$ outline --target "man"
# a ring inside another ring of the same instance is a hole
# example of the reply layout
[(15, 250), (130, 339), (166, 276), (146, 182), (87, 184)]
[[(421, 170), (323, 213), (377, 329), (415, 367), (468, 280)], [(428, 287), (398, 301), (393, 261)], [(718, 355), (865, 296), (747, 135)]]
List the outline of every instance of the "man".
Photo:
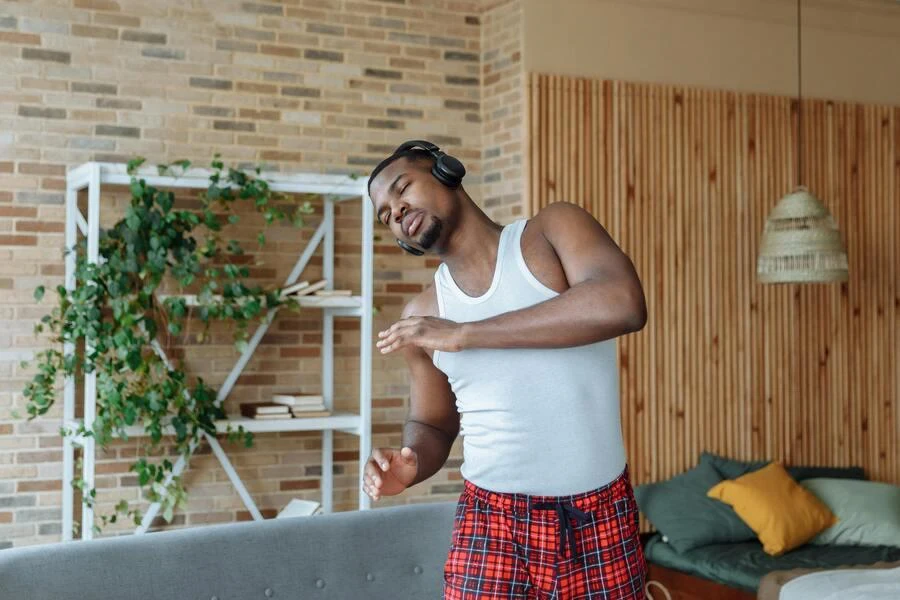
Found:
[(486, 217), (460, 185), (466, 171), (460, 162), (426, 141), (405, 143), (373, 171), (368, 184), (376, 215), (409, 253), (431, 253), (442, 258), (433, 285), (409, 302), (399, 321), (378, 335), (381, 353), (402, 352), (411, 373), (410, 407), (401, 449), (375, 448), (365, 467), (363, 488), (376, 501), (429, 478), (442, 467), (458, 434), (464, 436), (462, 474), (466, 485), (459, 501), (444, 577), (444, 599), (554, 598), (644, 598), (645, 563), (638, 535), (638, 513), (628, 476), (620, 420), (615, 338), (642, 329), (647, 319), (643, 291), (633, 265), (594, 218), (576, 205), (555, 202), (533, 217), (502, 227)]

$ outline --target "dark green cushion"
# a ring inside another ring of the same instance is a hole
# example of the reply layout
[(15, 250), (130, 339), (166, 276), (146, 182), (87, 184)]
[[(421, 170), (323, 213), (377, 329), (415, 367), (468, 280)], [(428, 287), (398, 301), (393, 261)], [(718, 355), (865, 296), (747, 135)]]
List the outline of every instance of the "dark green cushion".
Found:
[[(723, 479), (733, 479), (762, 468), (772, 461), (745, 461), (735, 460), (708, 452), (702, 452), (700, 458), (700, 463), (707, 463), (713, 466)], [(835, 478), (865, 480), (866, 476), (863, 468), (858, 466), (850, 467), (795, 466), (790, 466), (785, 468), (796, 481), (814, 478)]]
[(741, 520), (730, 506), (706, 496), (707, 491), (723, 480), (721, 476), (708, 461), (666, 481), (636, 486), (635, 496), (640, 509), (671, 546), (678, 552), (685, 552), (697, 547), (715, 543), (739, 542), (756, 539), (754, 532)]
[(668, 544), (662, 542), (660, 536), (656, 535), (649, 539), (645, 547), (646, 558), (650, 562), (755, 593), (762, 578), (771, 571), (801, 568), (836, 568), (848, 565), (869, 565), (882, 561), (892, 562), (900, 560), (900, 548), (880, 546), (821, 546), (805, 545), (776, 557), (766, 554), (758, 541), (704, 546), (685, 553), (678, 553)]

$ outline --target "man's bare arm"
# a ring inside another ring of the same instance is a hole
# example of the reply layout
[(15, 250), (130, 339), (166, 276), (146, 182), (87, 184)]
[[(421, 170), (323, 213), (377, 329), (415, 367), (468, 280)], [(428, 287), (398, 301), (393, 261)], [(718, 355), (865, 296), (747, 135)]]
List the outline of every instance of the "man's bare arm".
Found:
[(460, 428), (459, 416), (455, 404), (455, 398), (445, 375), (436, 368), (427, 353), (418, 347), (409, 347), (404, 349), (403, 353), (410, 370), (410, 401), (409, 414), (403, 429), (403, 445), (409, 447), (416, 452), (418, 459), (418, 470), (413, 485), (429, 478), (442, 468), (446, 461)]
[(506, 313), (485, 320), (461, 324), (460, 348), (545, 348), (577, 346), (613, 338), (642, 329), (646, 321), (646, 306), (642, 287), (631, 261), (618, 247), (603, 228), (589, 213), (572, 204), (555, 203), (542, 211), (532, 222), (557, 253), (570, 287), (554, 298), (520, 310)]
[(540, 212), (527, 226), (535, 228), (556, 255), (564, 272), (569, 288), (553, 298), (519, 310), (505, 313), (480, 321), (457, 323), (422, 313), (413, 313), (379, 334), (378, 346), (383, 353), (404, 350), (409, 347), (452, 352), (473, 348), (554, 348), (578, 346), (610, 339), (642, 329), (646, 322), (647, 314), (643, 288), (631, 261), (618, 247), (605, 230), (589, 213), (572, 204), (554, 203)]

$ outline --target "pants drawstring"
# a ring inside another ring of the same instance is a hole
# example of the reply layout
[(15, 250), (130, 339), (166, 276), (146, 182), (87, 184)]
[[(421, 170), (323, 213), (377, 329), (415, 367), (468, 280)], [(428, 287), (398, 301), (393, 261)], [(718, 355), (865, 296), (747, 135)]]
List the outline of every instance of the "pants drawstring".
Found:
[(589, 514), (576, 508), (573, 505), (560, 502), (544, 502), (532, 504), (531, 508), (537, 510), (555, 510), (558, 517), (560, 529), (560, 535), (559, 556), (564, 557), (566, 545), (568, 545), (573, 559), (582, 559), (577, 551), (577, 546), (574, 529), (571, 522), (574, 518), (578, 526), (583, 526), (591, 520)]

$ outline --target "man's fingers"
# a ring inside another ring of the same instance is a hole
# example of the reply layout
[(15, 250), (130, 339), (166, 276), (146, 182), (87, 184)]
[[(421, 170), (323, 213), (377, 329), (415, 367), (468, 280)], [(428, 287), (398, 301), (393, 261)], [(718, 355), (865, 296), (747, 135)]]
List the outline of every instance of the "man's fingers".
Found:
[(370, 473), (366, 473), (363, 479), (365, 485), (376, 486), (380, 487), (381, 483), (381, 479), (375, 474), (374, 470)]
[(382, 353), (388, 353), (399, 349), (406, 346), (410, 343), (412, 343), (412, 334), (407, 330), (396, 332), (378, 343)]
[(392, 454), (389, 450), (379, 448), (375, 448), (372, 453), (372, 459), (379, 468), (383, 471), (388, 471)]
[(379, 332), (379, 337), (385, 337), (400, 327), (404, 325), (407, 321), (407, 319), (401, 319), (393, 324), (384, 331)]
[(423, 320), (419, 317), (410, 317), (408, 318), (399, 320), (383, 331), (379, 332), (378, 337), (381, 338), (385, 338), (402, 329), (417, 325)]
[(403, 327), (401, 328), (397, 328), (390, 331), (377, 342), (376, 343), (377, 346), (383, 347), (392, 343), (398, 338), (408, 333), (408, 327)]
[(383, 351), (390, 346), (396, 341), (397, 337), (397, 333), (392, 333), (387, 337), (379, 341), (376, 345)]

